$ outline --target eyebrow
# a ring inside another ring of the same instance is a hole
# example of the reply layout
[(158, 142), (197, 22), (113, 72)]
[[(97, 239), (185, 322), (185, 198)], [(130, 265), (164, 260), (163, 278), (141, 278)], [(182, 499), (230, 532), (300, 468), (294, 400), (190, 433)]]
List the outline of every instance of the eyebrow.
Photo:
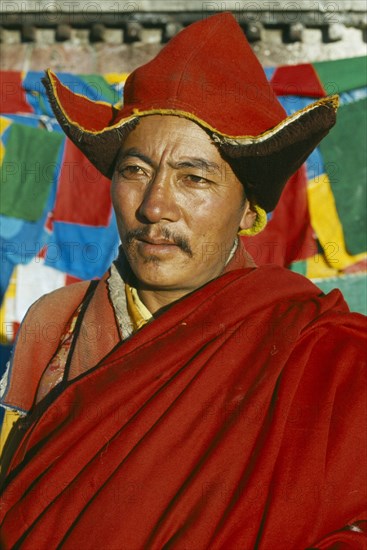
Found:
[[(209, 172), (213, 171), (221, 173), (220, 166), (216, 163), (200, 157), (190, 157), (183, 160), (175, 162), (170, 162), (169, 165), (174, 168), (198, 168)], [(136, 148), (133, 147), (126, 150), (127, 151), (122, 151), (118, 157), (117, 162), (120, 162), (129, 157), (134, 157), (138, 158), (150, 166), (154, 167), (154, 163), (151, 158), (147, 156), (140, 151)]]
[(116, 164), (129, 157), (134, 157), (138, 158), (147, 164), (153, 167), (154, 164), (152, 160), (137, 149), (135, 148), (131, 148), (124, 151), (123, 151), (119, 154), (117, 159)]
[(172, 166), (176, 168), (197, 168), (202, 169), (208, 172), (212, 172), (214, 171), (220, 173), (220, 168), (218, 164), (203, 158), (193, 157), (174, 163), (171, 163)]

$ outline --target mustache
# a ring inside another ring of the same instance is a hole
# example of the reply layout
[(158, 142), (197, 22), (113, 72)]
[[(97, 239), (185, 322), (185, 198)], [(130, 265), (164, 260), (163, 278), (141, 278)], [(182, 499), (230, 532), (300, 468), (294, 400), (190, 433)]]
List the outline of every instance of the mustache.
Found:
[[(161, 227), (160, 230), (160, 237), (165, 239), (173, 243), (177, 246), (186, 254), (190, 257), (193, 257), (193, 252), (190, 246), (188, 239), (184, 236), (172, 231), (165, 227)], [(131, 246), (131, 245), (134, 240), (138, 240), (150, 237), (150, 226), (145, 226), (140, 228), (128, 231), (125, 236), (127, 246)]]

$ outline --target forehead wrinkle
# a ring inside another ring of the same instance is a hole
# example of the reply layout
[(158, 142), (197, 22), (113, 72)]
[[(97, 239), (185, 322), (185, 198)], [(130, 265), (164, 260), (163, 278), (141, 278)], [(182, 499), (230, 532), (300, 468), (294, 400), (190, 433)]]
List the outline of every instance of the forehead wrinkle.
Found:
[[(221, 172), (219, 165), (215, 162), (204, 158), (196, 157), (184, 157), (182, 160), (174, 161), (167, 160), (167, 164), (174, 169), (187, 168), (195, 168), (200, 169), (207, 172), (217, 172), (219, 175)], [(125, 150), (121, 150), (117, 162), (121, 162), (125, 159), (129, 157), (133, 157), (138, 158), (150, 166), (154, 167), (154, 161), (150, 157), (143, 153), (136, 147), (132, 147)]]
[(216, 163), (203, 158), (195, 157), (190, 157), (174, 162), (169, 162), (170, 166), (177, 169), (182, 168), (196, 168), (204, 170), (207, 172), (218, 172), (220, 175), (221, 171), (219, 165)]
[(120, 162), (126, 158), (131, 157), (139, 158), (141, 160), (150, 166), (153, 166), (154, 164), (153, 160), (149, 157), (140, 151), (136, 147), (132, 147), (126, 150), (121, 150), (118, 156), (117, 162)]
[(210, 139), (208, 135), (198, 126), (190, 122), (187, 128), (177, 127), (176, 122), (174, 118), (175, 124), (170, 124), (171, 128), (166, 129), (166, 125), (160, 119), (158, 124), (153, 124), (154, 134), (150, 137), (139, 125), (131, 134), (132, 139), (131, 148), (126, 142), (126, 150), (123, 143), (117, 162), (120, 162), (128, 157), (135, 157), (140, 159), (151, 167), (156, 168), (160, 165), (166, 165), (174, 169), (187, 168), (193, 168), (201, 170), (208, 173), (215, 173), (219, 175), (222, 173), (222, 162), (218, 162), (217, 157), (219, 157), (217, 146)]

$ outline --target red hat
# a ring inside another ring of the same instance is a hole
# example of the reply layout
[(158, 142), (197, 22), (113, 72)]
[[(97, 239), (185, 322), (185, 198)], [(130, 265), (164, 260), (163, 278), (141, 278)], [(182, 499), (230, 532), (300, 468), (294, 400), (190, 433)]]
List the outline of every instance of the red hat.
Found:
[(159, 53), (154, 59), (132, 72), (125, 83), (123, 109), (118, 109), (106, 103), (92, 101), (67, 89), (49, 69), (44, 82), (55, 114), (64, 131), (98, 169), (108, 177), (112, 175), (116, 156), (123, 139), (142, 116), (156, 114), (181, 116), (192, 120), (208, 131), (243, 183), (248, 197), (254, 203), (269, 211), (276, 205), (286, 181), (299, 167), (335, 123), (338, 96), (324, 98), (288, 117), (275, 95), (258, 60), (249, 45), (241, 28), (230, 13), (222, 13), (194, 23), (177, 34)]

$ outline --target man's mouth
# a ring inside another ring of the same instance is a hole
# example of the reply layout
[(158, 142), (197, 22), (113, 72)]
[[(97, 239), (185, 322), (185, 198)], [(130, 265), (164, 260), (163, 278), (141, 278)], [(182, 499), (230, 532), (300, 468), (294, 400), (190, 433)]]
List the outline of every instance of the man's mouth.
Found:
[(132, 245), (133, 241), (137, 242), (139, 247), (143, 249), (145, 253), (149, 254), (160, 253), (170, 253), (177, 249), (179, 249), (190, 257), (194, 256), (187, 238), (165, 227), (161, 228), (160, 233), (153, 233), (150, 227), (146, 226), (138, 229), (129, 231), (126, 236), (127, 247)]
[(138, 241), (152, 245), (159, 246), (178, 246), (175, 242), (162, 238), (144, 237), (136, 240), (138, 240)]
[(145, 257), (156, 258), (160, 258), (162, 259), (170, 257), (174, 254), (181, 251), (181, 249), (176, 243), (171, 240), (166, 239), (158, 237), (152, 237), (149, 236), (140, 238), (136, 239), (136, 241), (138, 243), (137, 250)]

